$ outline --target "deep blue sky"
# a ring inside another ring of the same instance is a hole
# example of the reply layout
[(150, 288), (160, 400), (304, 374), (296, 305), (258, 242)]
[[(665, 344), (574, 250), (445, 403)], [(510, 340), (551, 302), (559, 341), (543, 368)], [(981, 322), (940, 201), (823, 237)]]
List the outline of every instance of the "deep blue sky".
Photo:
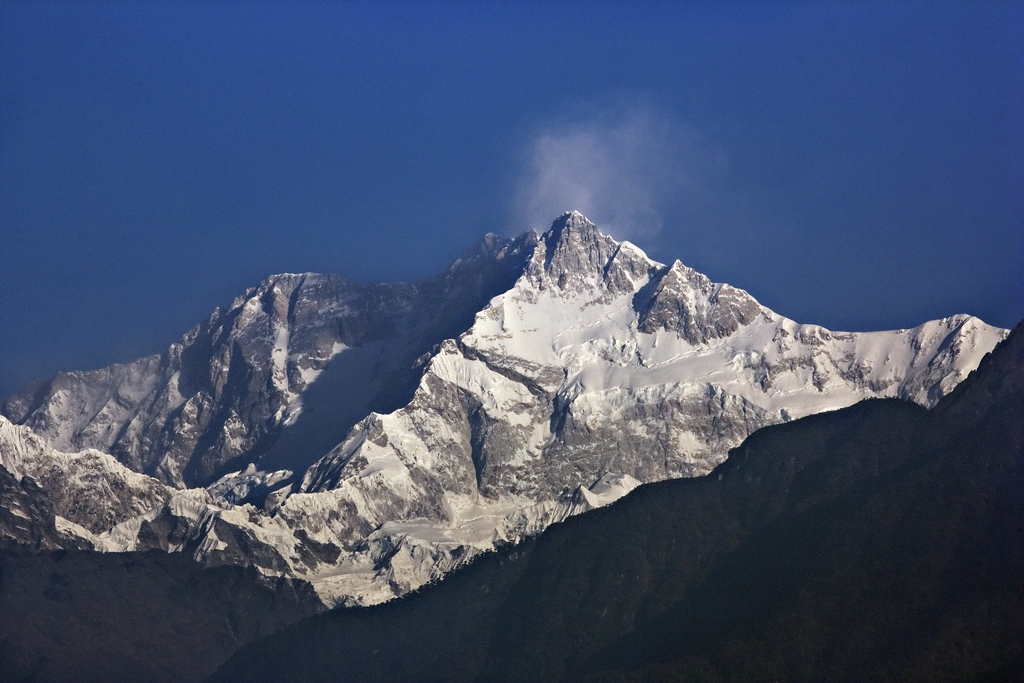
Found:
[(795, 3), (314, 3), (57, 3), (0, 1), (0, 396), (28, 380), (63, 369), (85, 369), (161, 351), (187, 329), (267, 274), (286, 271), (332, 272), (360, 280), (418, 279), (436, 273), (489, 230), (511, 234), (548, 223), (564, 209), (579, 208), (614, 236), (629, 238), (662, 262), (677, 258), (715, 279), (745, 288), (770, 308), (797, 320), (849, 331), (904, 327), (962, 311), (1008, 327), (1024, 315), (1024, 16), (1021, 2)]

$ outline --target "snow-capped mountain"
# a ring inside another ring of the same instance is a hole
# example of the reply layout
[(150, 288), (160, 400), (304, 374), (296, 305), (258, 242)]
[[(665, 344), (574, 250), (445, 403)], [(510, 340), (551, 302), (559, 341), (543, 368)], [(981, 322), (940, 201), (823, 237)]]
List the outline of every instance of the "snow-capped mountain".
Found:
[[(746, 292), (711, 280), (679, 263), (654, 263), (637, 246), (605, 236), (577, 212), (561, 216), (546, 234), (507, 239), (489, 235), (437, 278), (414, 284), (359, 285), (336, 277), (309, 274), (273, 276), (188, 333), (160, 356), (89, 372), (64, 373), (7, 400), (0, 411), (0, 444), (6, 469), (36, 482), (51, 504), (62, 539), (109, 551), (151, 548), (188, 552), (202, 562), (255, 564), (264, 572), (309, 580), (326, 602), (378, 602), (433, 580), (480, 551), (533, 534), (570, 515), (609, 503), (643, 482), (706, 474), (748, 435), (760, 427), (882, 396), (904, 398), (930, 407), (947, 393), (1008, 333), (964, 314), (892, 332), (840, 333), (794, 322), (762, 306)], [(60, 504), (68, 486), (106, 501), (84, 511)]]

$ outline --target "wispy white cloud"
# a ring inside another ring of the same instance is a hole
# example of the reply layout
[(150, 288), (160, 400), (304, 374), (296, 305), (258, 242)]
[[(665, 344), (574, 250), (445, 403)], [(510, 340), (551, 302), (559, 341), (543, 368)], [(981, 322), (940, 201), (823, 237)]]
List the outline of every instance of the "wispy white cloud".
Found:
[(688, 127), (648, 107), (616, 107), (611, 110), (583, 120), (573, 120), (544, 128), (533, 138), (525, 155), (513, 211), (516, 229), (546, 229), (552, 220), (566, 210), (580, 210), (604, 230), (621, 239), (652, 239), (663, 229), (667, 207), (689, 199), (697, 201), (706, 190), (708, 177), (724, 164), (722, 153)]

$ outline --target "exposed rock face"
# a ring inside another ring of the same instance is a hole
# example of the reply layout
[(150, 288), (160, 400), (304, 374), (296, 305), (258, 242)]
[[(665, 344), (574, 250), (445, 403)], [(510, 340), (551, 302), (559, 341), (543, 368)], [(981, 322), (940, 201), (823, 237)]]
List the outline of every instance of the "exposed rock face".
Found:
[(679, 263), (659, 265), (630, 243), (614, 241), (575, 211), (559, 218), (547, 233), (508, 240), (490, 235), (439, 277), (418, 284), (358, 285), (333, 276), (285, 275), (272, 277), (189, 333), (162, 356), (88, 373), (68, 373), (4, 403), (3, 414), (34, 429), (56, 451), (98, 448), (145, 477), (133, 480), (106, 461), (94, 485), (101, 498), (120, 501), (93, 512), (62, 507), (61, 477), (42, 473), (95, 465), (97, 454), (38, 456), (57, 464), (32, 470), (81, 538), (104, 551), (154, 547), (189, 553), (205, 563), (255, 564), (264, 572), (308, 579), (326, 601), (377, 602), (432, 580), (480, 551), (533, 534), (567, 516), (611, 501), (643, 482), (706, 474), (749, 434), (763, 426), (879, 396), (901, 397), (930, 407), (964, 378), (1007, 332), (962, 315), (895, 332), (841, 333), (795, 323), (763, 307), (746, 292), (710, 280)]
[(535, 251), (526, 272), (527, 277), (538, 290), (543, 291), (555, 286), (564, 293), (593, 286), (593, 276), (598, 275), (605, 294), (614, 295), (632, 291), (635, 281), (649, 275), (656, 265), (627, 243), (619, 243), (598, 231), (595, 226), (578, 212), (570, 212), (556, 220)]
[(56, 451), (27, 427), (14, 425), (0, 416), (0, 447), (2, 471), (20, 483), (25, 493), (38, 488), (45, 493), (46, 516), (55, 516), (58, 529), (78, 536), (78, 531), (67, 527), (79, 527), (87, 539), (90, 534), (99, 534), (119, 524), (133, 519), (161, 505), (171, 497), (173, 491), (152, 478), (135, 472), (118, 462), (111, 455), (92, 449), (72, 454)]
[(55, 525), (55, 517), (44, 490), (32, 478), (19, 478), (0, 466), (0, 500), (4, 501), (0, 508), (0, 550), (12, 546), (26, 547), (36, 551), (61, 548), (62, 544)]
[(662, 271), (654, 282), (654, 292), (641, 311), (638, 328), (641, 332), (653, 333), (660, 329), (674, 331), (691, 344), (697, 345), (733, 334), (742, 326), (752, 323), (764, 310), (750, 295), (729, 285), (712, 283), (707, 277), (675, 261), (669, 269)]

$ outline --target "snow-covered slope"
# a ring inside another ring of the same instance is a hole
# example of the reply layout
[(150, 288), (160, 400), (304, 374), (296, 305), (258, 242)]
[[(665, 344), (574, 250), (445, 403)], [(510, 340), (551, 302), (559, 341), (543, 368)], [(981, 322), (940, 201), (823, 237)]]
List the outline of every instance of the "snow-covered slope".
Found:
[[(794, 322), (760, 305), (747, 292), (716, 283), (680, 263), (658, 264), (629, 242), (615, 242), (575, 211), (561, 216), (547, 233), (508, 240), (489, 236), (438, 278), (418, 284), (361, 286), (328, 276), (275, 276), (194, 330), (162, 356), (88, 373), (68, 373), (5, 403), (3, 413), (30, 427), (59, 451), (97, 448), (163, 483), (158, 496), (137, 481), (127, 486), (151, 507), (129, 518), (76, 521), (106, 550), (152, 547), (191, 552), (200, 561), (254, 564), (269, 574), (286, 574), (310, 580), (326, 601), (376, 602), (422, 585), (483, 550), (535, 533), (567, 516), (609, 503), (641, 483), (707, 473), (752, 431), (771, 424), (881, 396), (895, 396), (930, 406), (954, 387), (1007, 332), (964, 314), (893, 332), (841, 333)], [(207, 489), (172, 491), (199, 484)]]

